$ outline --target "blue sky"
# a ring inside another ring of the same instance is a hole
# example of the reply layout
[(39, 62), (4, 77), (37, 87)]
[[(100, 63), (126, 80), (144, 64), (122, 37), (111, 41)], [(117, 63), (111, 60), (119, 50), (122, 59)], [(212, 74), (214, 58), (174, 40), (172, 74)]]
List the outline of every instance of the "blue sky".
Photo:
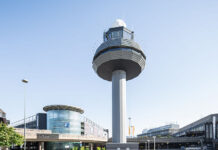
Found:
[(42, 0), (34, 1), (22, 0), (16, 1), (9, 0), (0, 2), (0, 106), (6, 113), (11, 122), (23, 118), (23, 85), (20, 79), (25, 78), (29, 79), (27, 90), (27, 116), (32, 115), (42, 111), (43, 106), (53, 104), (62, 104), (71, 105), (83, 108), (86, 111), (84, 115), (104, 127), (111, 129), (111, 83), (103, 80), (96, 75), (92, 68), (92, 59), (95, 51), (102, 42), (103, 32), (108, 29), (117, 18), (123, 19), (126, 23), (128, 28), (135, 31), (135, 41), (139, 43), (147, 57), (146, 67), (139, 77), (127, 82), (127, 116), (132, 118), (132, 122), (139, 134), (143, 128), (154, 127), (168, 123), (176, 122), (183, 126), (195, 120), (212, 113), (218, 113), (218, 1), (214, 0), (207, 1), (203, 0), (141, 0), (136, 1), (120, 0), (102, 1), (98, 0), (88, 1), (72, 1)]

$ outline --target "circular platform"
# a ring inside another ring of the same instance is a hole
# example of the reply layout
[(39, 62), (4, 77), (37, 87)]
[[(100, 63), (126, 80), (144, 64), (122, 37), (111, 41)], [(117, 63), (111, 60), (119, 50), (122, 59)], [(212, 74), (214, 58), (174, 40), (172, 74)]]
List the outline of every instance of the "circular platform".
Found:
[(85, 113), (83, 112), (85, 111), (80, 108), (75, 107), (66, 105), (49, 105), (44, 107), (43, 106), (43, 110), (47, 112), (47, 111), (54, 110), (68, 110), (78, 112), (82, 114)]
[(143, 52), (137, 43), (132, 40), (124, 39), (117, 39), (113, 40), (110, 40), (103, 43), (102, 43), (96, 51), (95, 55), (93, 59), (93, 68), (98, 75), (102, 78), (106, 80), (111, 81), (112, 79), (112, 72), (116, 70), (122, 70), (126, 71), (126, 80), (130, 80), (136, 77), (141, 73), (145, 66), (145, 62), (146, 58)]

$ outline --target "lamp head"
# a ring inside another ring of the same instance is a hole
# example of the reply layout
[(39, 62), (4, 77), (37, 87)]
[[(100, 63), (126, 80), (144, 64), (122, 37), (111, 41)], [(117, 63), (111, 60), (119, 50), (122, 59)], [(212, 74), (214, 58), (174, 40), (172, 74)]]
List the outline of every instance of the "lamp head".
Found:
[(28, 80), (26, 79), (22, 79), (23, 84), (24, 83), (28, 83)]

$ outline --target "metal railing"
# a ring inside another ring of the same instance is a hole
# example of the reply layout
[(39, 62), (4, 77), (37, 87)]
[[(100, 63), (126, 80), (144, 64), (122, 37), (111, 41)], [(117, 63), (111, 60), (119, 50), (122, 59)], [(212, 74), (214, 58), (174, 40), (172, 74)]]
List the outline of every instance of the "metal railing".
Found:
[[(10, 126), (16, 127), (17, 126), (24, 124), (24, 119), (22, 119), (11, 123)], [(36, 120), (36, 115), (33, 115), (26, 118), (26, 125), (28, 123)]]

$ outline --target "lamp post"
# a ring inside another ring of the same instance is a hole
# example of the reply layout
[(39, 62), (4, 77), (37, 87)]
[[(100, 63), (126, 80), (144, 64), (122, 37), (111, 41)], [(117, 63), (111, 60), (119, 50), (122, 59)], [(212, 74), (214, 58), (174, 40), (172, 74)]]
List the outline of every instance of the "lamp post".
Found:
[(156, 136), (153, 136), (154, 142), (154, 150), (155, 150), (155, 140)]
[[(24, 84), (24, 150), (26, 150), (26, 89)], [(22, 82), (25, 84), (29, 83), (28, 82), (28, 80), (24, 79), (22, 79)]]
[(148, 146), (148, 150), (150, 150), (150, 143), (149, 145), (150, 140), (147, 140)]

